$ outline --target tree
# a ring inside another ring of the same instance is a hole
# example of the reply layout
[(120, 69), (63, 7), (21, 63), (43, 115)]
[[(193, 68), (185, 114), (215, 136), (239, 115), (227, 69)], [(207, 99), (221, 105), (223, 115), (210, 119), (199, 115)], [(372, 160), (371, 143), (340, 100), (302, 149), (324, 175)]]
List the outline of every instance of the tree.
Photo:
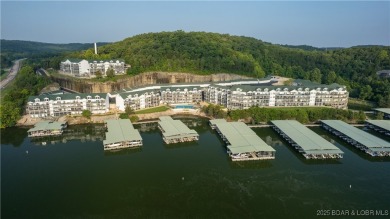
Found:
[(134, 111), (130, 106), (126, 106), (125, 111), (126, 114), (129, 115), (133, 114), (134, 112)]
[(379, 112), (377, 113), (375, 118), (379, 120), (383, 120), (384, 116), (384, 113), (383, 112)]
[(370, 85), (366, 85), (362, 87), (361, 87), (360, 91), (359, 98), (363, 100), (368, 99), (373, 95), (371, 86)]
[(130, 121), (134, 123), (135, 122), (139, 121), (139, 117), (135, 115), (133, 115), (130, 117)]
[(129, 119), (129, 115), (126, 113), (121, 113), (119, 116), (120, 119)]
[(83, 110), (82, 112), (82, 116), (88, 119), (90, 119), (92, 114), (90, 110)]
[(310, 80), (314, 82), (321, 83), (322, 74), (321, 73), (320, 69), (317, 68), (313, 69), (310, 73)]
[(325, 81), (326, 84), (332, 84), (332, 83), (336, 82), (337, 76), (335, 72), (334, 71), (330, 71), (326, 76)]
[(364, 122), (366, 120), (366, 116), (364, 112), (363, 111), (359, 111), (358, 114), (358, 119), (360, 122)]
[(102, 79), (102, 73), (99, 69), (95, 74), (96, 78), (100, 79), (101, 77)]
[(6, 101), (0, 105), (0, 120), (1, 118), (0, 124), (0, 128), (3, 128), (10, 127), (16, 124), (17, 121), (20, 117), (20, 109), (14, 102)]
[(111, 68), (109, 68), (106, 72), (106, 76), (109, 78), (111, 78), (115, 76), (115, 71)]

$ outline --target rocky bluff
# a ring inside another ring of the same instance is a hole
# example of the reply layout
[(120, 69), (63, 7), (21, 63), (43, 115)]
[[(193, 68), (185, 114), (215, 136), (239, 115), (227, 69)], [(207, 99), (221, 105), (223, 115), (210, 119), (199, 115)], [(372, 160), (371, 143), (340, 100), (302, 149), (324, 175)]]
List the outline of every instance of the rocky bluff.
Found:
[(53, 81), (58, 83), (61, 87), (83, 93), (109, 93), (121, 90), (125, 88), (133, 88), (147, 85), (158, 84), (188, 83), (209, 82), (215, 82), (235, 80), (242, 79), (249, 79), (250, 77), (239, 75), (233, 74), (221, 73), (209, 75), (199, 75), (188, 73), (178, 73), (156, 72), (150, 72), (146, 73), (142, 73), (138, 75), (134, 76), (130, 76), (126, 78), (117, 79), (116, 83), (115, 81), (102, 82), (96, 82), (91, 80), (67, 77), (64, 77), (60, 75), (52, 75), (51, 77)]

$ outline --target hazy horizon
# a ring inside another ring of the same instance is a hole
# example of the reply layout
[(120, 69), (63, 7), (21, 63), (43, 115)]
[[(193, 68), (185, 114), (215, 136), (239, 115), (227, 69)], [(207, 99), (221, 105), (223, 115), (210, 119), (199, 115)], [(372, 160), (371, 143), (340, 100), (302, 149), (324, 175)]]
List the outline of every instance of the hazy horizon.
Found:
[(70, 43), (115, 42), (137, 35), (145, 33), (182, 30), (186, 32), (209, 32), (250, 37), (274, 44), (299, 46), (304, 45), (320, 48), (339, 47), (349, 47), (365, 45), (375, 45), (390, 46), (390, 2), (375, 2), (371, 1), (357, 2), (297, 2), (293, 1), (285, 2), (155, 2), (74, 2), (45, 2), (1, 1), (1, 39), (65, 44)]

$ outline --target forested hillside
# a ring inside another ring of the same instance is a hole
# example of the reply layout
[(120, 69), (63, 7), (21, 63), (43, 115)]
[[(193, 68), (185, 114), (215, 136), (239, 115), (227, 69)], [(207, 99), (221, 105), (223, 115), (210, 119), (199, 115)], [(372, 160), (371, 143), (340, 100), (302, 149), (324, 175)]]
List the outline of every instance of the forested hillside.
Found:
[(345, 85), (349, 88), (352, 97), (375, 101), (382, 107), (390, 107), (390, 84), (389, 79), (379, 79), (376, 75), (376, 71), (383, 69), (390, 69), (390, 47), (378, 46), (368, 46), (329, 50), (317, 49), (306, 46), (294, 48), (270, 44), (250, 37), (231, 36), (226, 34), (175, 31), (171, 32), (151, 33), (138, 35), (119, 42), (100, 47), (98, 57), (94, 55), (92, 49), (73, 54), (74, 57), (82, 58), (122, 58), (133, 67), (127, 73), (132, 74), (148, 71), (166, 71), (189, 72), (200, 74), (207, 74), (221, 72), (242, 74), (255, 77), (262, 77), (270, 74), (310, 80), (329, 84), (335, 82)]
[[(47, 57), (60, 54), (65, 52), (69, 52), (83, 50), (90, 48), (94, 48), (92, 43), (80, 43), (58, 44), (46, 43), (26, 41), (16, 40), (7, 40), (1, 39), (1, 52), (2, 56), (7, 56), (7, 58), (12, 60), (21, 58), (42, 57)], [(98, 45), (104, 45), (108, 43), (98, 43)]]

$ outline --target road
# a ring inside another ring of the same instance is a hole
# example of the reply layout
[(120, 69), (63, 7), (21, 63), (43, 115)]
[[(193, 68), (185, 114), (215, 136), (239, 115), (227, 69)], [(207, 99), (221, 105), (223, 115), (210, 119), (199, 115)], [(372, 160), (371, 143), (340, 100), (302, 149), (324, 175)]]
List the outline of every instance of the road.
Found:
[(6, 87), (16, 76), (18, 72), (20, 69), (20, 62), (24, 60), (25, 59), (19, 59), (14, 62), (14, 64), (10, 70), (10, 72), (6, 78), (0, 82), (0, 89), (2, 89)]

